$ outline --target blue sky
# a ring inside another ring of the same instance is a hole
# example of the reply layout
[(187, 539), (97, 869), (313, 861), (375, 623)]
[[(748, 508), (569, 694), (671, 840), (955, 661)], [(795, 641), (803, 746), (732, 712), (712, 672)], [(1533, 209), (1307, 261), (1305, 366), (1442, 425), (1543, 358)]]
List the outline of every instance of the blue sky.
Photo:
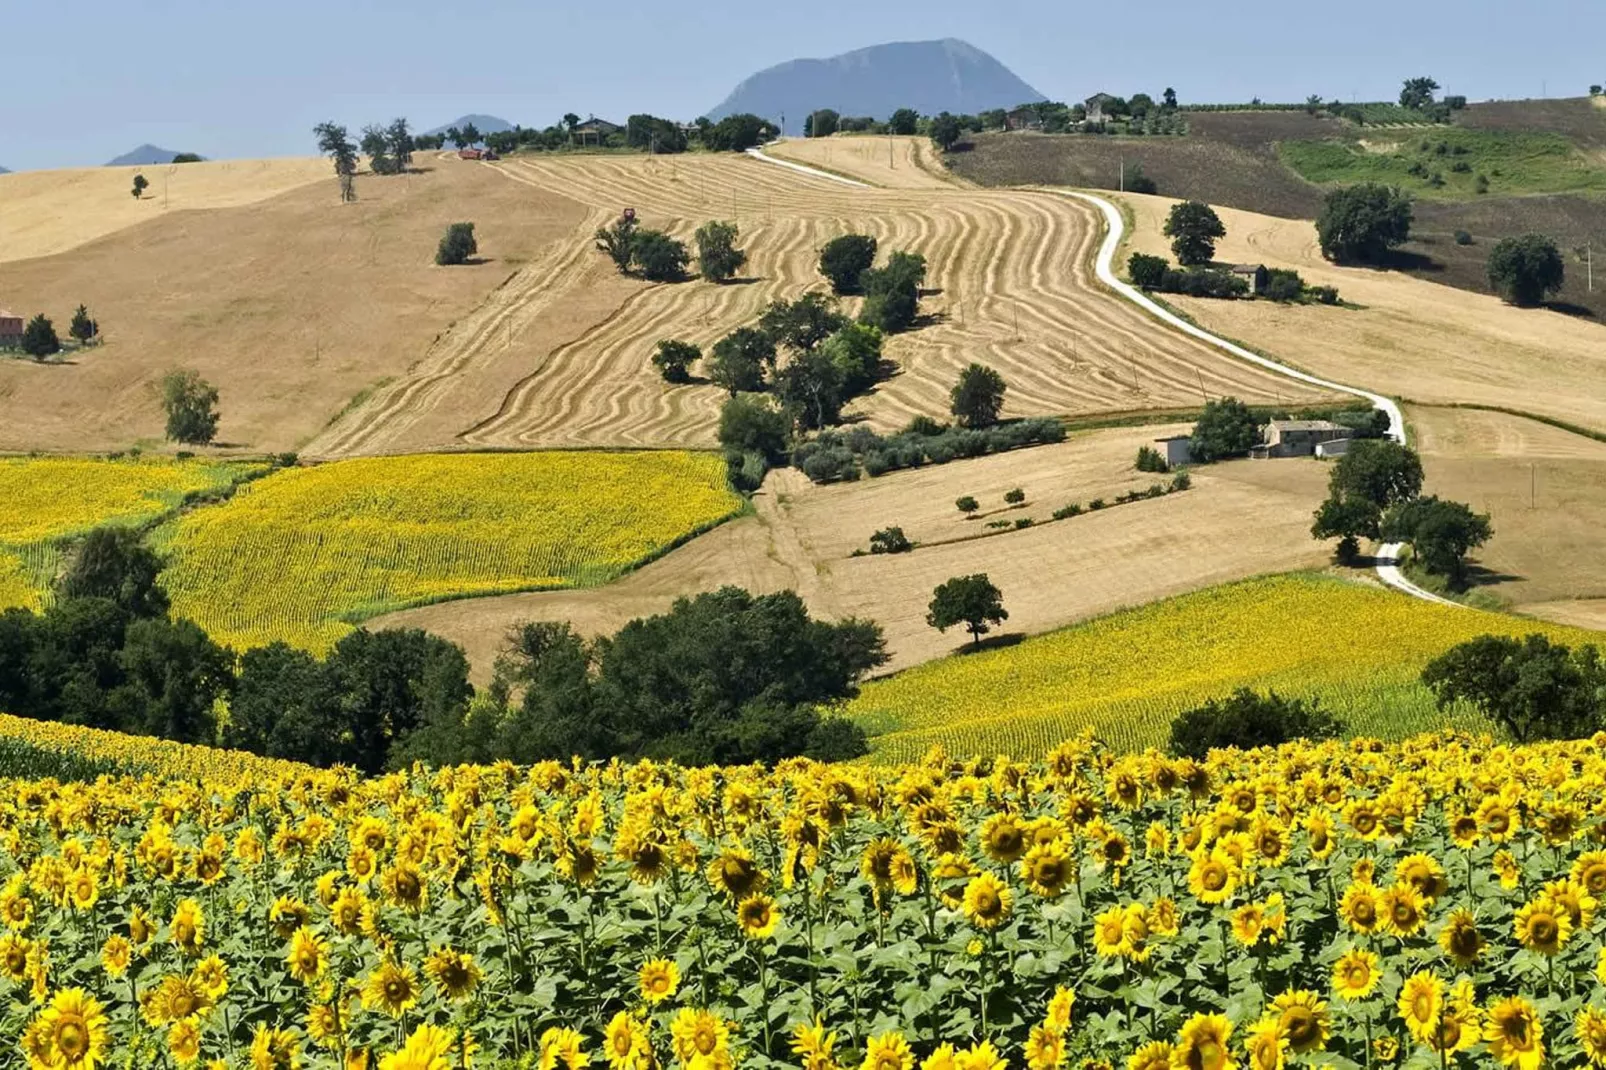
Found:
[(616, 118), (638, 111), (690, 119), (718, 103), (741, 78), (773, 63), (895, 40), (959, 37), (991, 53), (1047, 96), (1071, 101), (1102, 89), (1125, 95), (1175, 86), (1184, 100), (1301, 100), (1308, 95), (1391, 99), (1406, 75), (1426, 73), (1471, 98), (1581, 95), (1592, 82), (1606, 82), (1606, 0), (1352, 0), (1332, 4), (1200, 3), (1196, 0), (1153, 0), (1143, 5), (1005, 0), (813, 0), (795, 4), (756, 0), (587, 0), (577, 3), (499, 0), (143, 0), (7, 0), (0, 4), (10, 48), (0, 68), (0, 165), (15, 169), (98, 164), (145, 141), (220, 158), (310, 153), (312, 124), (331, 117), (354, 127), (406, 114), (421, 130), (469, 112), (491, 113), (528, 125), (547, 125), (567, 110)]

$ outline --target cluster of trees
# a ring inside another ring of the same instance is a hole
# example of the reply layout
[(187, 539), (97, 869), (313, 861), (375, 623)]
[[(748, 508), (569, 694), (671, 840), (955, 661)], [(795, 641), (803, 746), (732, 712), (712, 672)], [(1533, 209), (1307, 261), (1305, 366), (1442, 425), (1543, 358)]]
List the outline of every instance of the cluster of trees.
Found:
[(1171, 724), (1169, 750), (1173, 755), (1203, 761), (1212, 749), (1229, 748), (1251, 749), (1266, 746), (1277, 746), (1297, 740), (1317, 740), (1335, 738), (1344, 732), (1344, 725), (1313, 700), (1284, 698), (1272, 690), (1263, 696), (1247, 688), (1241, 688), (1225, 699), (1213, 699), (1178, 715)]
[[(839, 132), (858, 133), (882, 133), (906, 136), (917, 135), (925, 121), (915, 109), (903, 108), (895, 110), (886, 122), (880, 122), (871, 117), (843, 117), (835, 109), (818, 109), (805, 118), (804, 137), (827, 137)], [(999, 115), (999, 125), (1002, 125), (1002, 111)]]
[(598, 228), (594, 235), (596, 247), (611, 259), (621, 274), (636, 275), (649, 281), (678, 282), (685, 278), (690, 256), (685, 244), (660, 231), (641, 228), (633, 212), (626, 211), (611, 226)]
[(743, 151), (772, 139), (780, 133), (776, 125), (753, 114), (732, 115), (715, 123), (704, 117), (689, 125), (645, 113), (629, 115), (623, 128), (599, 138), (577, 138), (582, 117), (570, 111), (558, 122), (544, 128), (517, 126), (507, 131), (483, 133), (469, 124), (460, 130), (451, 128), (439, 137), (414, 139), (420, 149), (441, 147), (446, 140), (459, 149), (480, 144), (501, 154), (517, 151), (561, 151), (579, 143), (600, 148), (631, 149), (657, 154), (679, 154), (697, 146), (712, 151)]
[(1174, 268), (1162, 257), (1134, 252), (1128, 261), (1128, 273), (1133, 283), (1146, 291), (1181, 294), (1187, 296), (1224, 299), (1233, 299), (1248, 296), (1249, 284), (1245, 279), (1227, 271), (1208, 267)]
[(794, 592), (757, 596), (732, 587), (679, 602), (666, 614), (633, 621), (613, 637), (586, 643), (565, 625), (527, 624), (514, 630), (488, 691), (476, 695), (462, 648), (418, 630), (356, 631), (342, 639), (323, 660), (279, 642), (235, 657), (191, 621), (168, 619), (169, 601), (156, 580), (162, 563), (130, 528), (90, 532), (57, 585), (55, 602), (42, 615), (15, 608), (0, 614), (0, 707), (19, 715), (203, 744), (218, 744), (321, 765), (344, 763), (371, 773), (409, 763), (653, 756), (690, 763), (773, 761), (801, 754), (832, 760), (855, 757), (867, 750), (862, 730), (837, 717), (821, 717), (817, 708), (851, 697), (864, 674), (887, 661), (882, 630), (869, 621), (813, 621)]
[(1462, 703), (1469, 704), (1501, 726), (1519, 743), (1545, 739), (1585, 738), (1606, 727), (1606, 663), (1595, 646), (1584, 646), (1575, 650), (1537, 633), (1522, 637), (1484, 635), (1458, 645), (1431, 661), (1422, 671), (1421, 680), (1434, 693), (1440, 710)]
[(1330, 475), (1328, 496), (1316, 511), (1311, 534), (1318, 539), (1339, 538), (1335, 557), (1346, 565), (1356, 561), (1361, 537), (1410, 544), (1419, 564), (1431, 574), (1444, 577), (1456, 589), (1466, 584), (1466, 556), (1493, 536), (1489, 516), (1475, 513), (1463, 503), (1422, 496), (1423, 472), (1419, 456), (1406, 445), (1384, 439), (1356, 441), (1334, 466)]
[[(37, 361), (41, 361), (62, 351), (63, 345), (52, 320), (41, 312), (29, 319), (17, 344), (21, 352)], [(75, 311), (69, 326), (69, 336), (82, 346), (87, 346), (99, 340), (101, 331), (98, 322), (91, 317), (86, 306), (81, 303)]]
[(858, 480), (863, 472), (874, 477), (889, 471), (939, 464), (1035, 445), (1064, 441), (1066, 431), (1062, 421), (1050, 417), (1015, 420), (978, 428), (955, 427), (922, 416), (914, 418), (903, 432), (884, 437), (861, 425), (847, 431), (827, 430), (793, 448), (790, 461), (811, 481), (821, 483)]

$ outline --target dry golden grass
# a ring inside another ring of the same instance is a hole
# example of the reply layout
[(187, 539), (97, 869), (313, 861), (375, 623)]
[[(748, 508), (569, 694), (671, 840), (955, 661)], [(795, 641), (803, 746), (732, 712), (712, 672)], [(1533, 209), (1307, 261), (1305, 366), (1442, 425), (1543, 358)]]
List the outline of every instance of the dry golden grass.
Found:
[(948, 170), (929, 138), (844, 134), (822, 139), (790, 138), (765, 146), (766, 154), (840, 174), (886, 188), (925, 189), (972, 185)]
[[(172, 212), (237, 207), (257, 203), (323, 179), (334, 185), (330, 161), (319, 158), (284, 158), (280, 159), (212, 161), (193, 164), (38, 171), (0, 175), (0, 262), (57, 254), (117, 231), (159, 219)], [(130, 195), (135, 174), (143, 174), (151, 184), (142, 200)]]
[[(565, 198), (504, 181), (486, 168), (451, 160), (419, 159), (426, 172), (391, 178), (358, 176), (356, 204), (341, 205), (333, 177), (251, 205), (165, 213), (147, 203), (153, 217), (57, 255), (0, 264), (0, 295), (21, 314), (44, 310), (64, 333), (72, 308), (86, 302), (102, 325), (106, 343), (58, 365), (0, 358), (0, 449), (107, 450), (161, 438), (163, 422), (155, 384), (175, 364), (196, 369), (221, 391), (219, 440), (260, 450), (295, 450), (319, 431), (358, 393), (429, 358), (431, 347), (453, 346), (497, 288), (561, 236), (566, 249), (583, 240), (584, 209)], [(450, 269), (433, 266), (434, 249), (448, 222), (475, 220), (484, 263)], [(249, 190), (251, 173), (230, 173)]]
[[(1483, 588), (1528, 613), (1531, 605), (1574, 599), (1606, 598), (1606, 553), (1602, 553), (1602, 532), (1606, 532), (1606, 444), (1534, 421), (1498, 413), (1410, 405), (1406, 413), (1424, 463), (1427, 492), (1467, 502), (1493, 518), (1494, 538), (1476, 554)], [(1581, 623), (1545, 611), (1550, 619)]]
[[(1336, 285), (1345, 300), (1365, 307), (1358, 309), (1168, 298), (1204, 327), (1261, 348), (1286, 361), (1321, 375), (1411, 400), (1433, 403), (1465, 402), (1514, 407), (1606, 431), (1606, 326), (1551, 311), (1515, 309), (1490, 296), (1462, 291), (1393, 272), (1335, 266), (1322, 259), (1313, 223), (1217, 208), (1228, 233), (1217, 249), (1218, 260), (1297, 269), (1308, 283)], [(1129, 249), (1171, 256), (1161, 229), (1173, 200), (1128, 194), (1122, 197), (1136, 218)]]
[[(569, 621), (588, 634), (609, 634), (634, 617), (666, 611), (675, 597), (734, 583), (755, 591), (796, 589), (818, 615), (867, 617), (884, 625), (895, 670), (945, 655), (963, 644), (964, 635), (936, 633), (923, 618), (934, 586), (954, 575), (985, 570), (1005, 593), (1008, 632), (1034, 634), (1116, 609), (1263, 572), (1321, 566), (1328, 551), (1309, 537), (1310, 513), (1322, 495), (1327, 469), (1316, 461), (1236, 462), (1198, 469), (1193, 490), (1015, 531), (888, 556), (851, 557), (876, 528), (900, 524), (911, 538), (929, 543), (984, 532), (987, 519), (966, 521), (952, 504), (960, 495), (973, 494), (996, 519), (1029, 516), (1044, 522), (1056, 507), (1146, 486), (1157, 478), (1130, 470), (1137, 445), (1180, 428), (1163, 426), (1084, 432), (1059, 445), (902, 472), (853, 484), (814, 486), (790, 469), (773, 473), (755, 500), (757, 515), (733, 521), (606, 587), (589, 590), (531, 593), (430, 606), (377, 619), (371, 626), (420, 626), (463, 644), (482, 680), (508, 626), (525, 619)], [(1003, 511), (1001, 496), (1017, 485), (1029, 494), (1026, 508)]]
[(701, 221), (720, 217), (740, 224), (751, 279), (724, 287), (695, 281), (670, 286), (620, 279), (585, 237), (553, 250), (481, 310), (485, 318), (321, 435), (308, 452), (325, 455), (462, 447), (710, 446), (723, 393), (708, 384), (663, 384), (648, 358), (659, 339), (680, 338), (708, 347), (732, 329), (753, 322), (768, 302), (824, 286), (816, 271), (817, 248), (850, 229), (875, 234), (884, 248), (923, 252), (929, 263), (923, 326), (889, 341), (887, 354), (902, 370), (856, 406), (875, 428), (889, 429), (917, 414), (943, 415), (958, 371), (973, 360), (993, 365), (1010, 383), (1005, 415), (1074, 414), (1197, 406), (1204, 395), (1233, 394), (1260, 402), (1314, 401), (1320, 394), (1166, 330), (1093, 282), (1089, 260), (1101, 226), (1093, 207), (1048, 193), (956, 189), (862, 190), (737, 155), (736, 156), (515, 158), (494, 166), (510, 184), (585, 203), (591, 226), (633, 206), (644, 223), (688, 240)]

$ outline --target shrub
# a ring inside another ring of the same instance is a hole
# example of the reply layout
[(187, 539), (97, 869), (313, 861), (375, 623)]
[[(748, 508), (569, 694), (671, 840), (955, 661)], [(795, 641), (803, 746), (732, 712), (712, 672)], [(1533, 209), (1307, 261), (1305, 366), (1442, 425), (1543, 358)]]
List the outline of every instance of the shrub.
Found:
[(435, 263), (440, 266), (451, 266), (464, 264), (479, 251), (474, 233), (474, 224), (470, 222), (451, 223), (441, 239), (436, 252)]
[(1021, 488), (1016, 487), (1010, 490), (1004, 494), (1003, 499), (1006, 504), (1013, 505), (1024, 504), (1026, 497), (1025, 491)]
[(1311, 288), (1311, 295), (1320, 303), (1326, 305), (1337, 305), (1340, 300), (1340, 293), (1335, 287), (1324, 285)]
[(1104, 509), (1106, 504), (1103, 498), (1095, 498), (1089, 502), (1088, 507), (1089, 511), (1096, 511)]
[(1143, 289), (1150, 290), (1160, 289), (1163, 284), (1170, 264), (1164, 258), (1140, 253), (1132, 253), (1128, 263), (1128, 272), (1133, 284)]
[(820, 762), (841, 762), (860, 757), (868, 753), (870, 749), (864, 729), (846, 717), (830, 716), (821, 719), (809, 733), (803, 755)]
[(1191, 488), (1191, 476), (1189, 472), (1185, 470), (1178, 470), (1173, 476), (1169, 486), (1172, 491), (1184, 491)]
[[(1141, 164), (1134, 164), (1132, 168), (1126, 172), (1125, 181), (1125, 189), (1129, 192), (1152, 195), (1158, 193), (1158, 187), (1154, 180), (1144, 172)], [(1141, 128), (1134, 128), (1132, 133), (1139, 133)]]
[(1136, 470), (1143, 472), (1150, 472), (1163, 473), (1169, 470), (1169, 466), (1158, 451), (1147, 445), (1142, 445), (1138, 450), (1135, 465)]
[(1176, 293), (1197, 297), (1230, 299), (1246, 295), (1249, 287), (1248, 281), (1227, 271), (1205, 268), (1195, 268), (1187, 270), (1168, 269), (1164, 272), (1158, 289), (1163, 292)]
[(907, 538), (901, 527), (892, 526), (874, 532), (869, 540), (870, 554), (894, 554), (911, 552), (915, 545)]
[(742, 395), (727, 400), (721, 411), (718, 432), (719, 443), (728, 449), (761, 454), (771, 465), (784, 463), (790, 438), (790, 422), (786, 415), (769, 402), (767, 398)]
[(1203, 760), (1212, 749), (1236, 747), (1246, 749), (1264, 746), (1276, 746), (1298, 739), (1318, 740), (1336, 738), (1343, 729), (1342, 724), (1320, 708), (1315, 700), (1286, 699), (1270, 691), (1264, 696), (1242, 687), (1226, 699), (1212, 700), (1178, 715), (1171, 725), (1170, 750), (1175, 756)]
[(1471, 246), (1474, 242), (1473, 236), (1467, 231), (1463, 229), (1459, 229), (1454, 232), (1454, 240), (1457, 245), (1462, 246)]
[(1080, 515), (1083, 511), (1082, 507), (1078, 504), (1072, 503), (1055, 510), (1052, 514), (1053, 520), (1063, 520)]
[(1034, 520), (1030, 517), (1021, 517), (1014, 520), (1014, 528), (1018, 530), (1032, 526)]
[(702, 353), (700, 347), (692, 343), (676, 340), (667, 339), (659, 341), (651, 362), (659, 369), (664, 380), (673, 383), (685, 383), (690, 380), (689, 367), (701, 359)]
[(927, 437), (941, 436), (950, 430), (950, 425), (938, 421), (928, 416), (922, 415), (916, 415), (906, 426), (904, 430), (905, 434)]
[(1305, 285), (1297, 271), (1282, 269), (1269, 269), (1264, 296), (1274, 301), (1285, 302), (1297, 301), (1302, 298), (1305, 292)]
[(975, 513), (979, 508), (979, 504), (976, 498), (968, 494), (957, 499), (955, 503), (957, 509), (968, 516)]

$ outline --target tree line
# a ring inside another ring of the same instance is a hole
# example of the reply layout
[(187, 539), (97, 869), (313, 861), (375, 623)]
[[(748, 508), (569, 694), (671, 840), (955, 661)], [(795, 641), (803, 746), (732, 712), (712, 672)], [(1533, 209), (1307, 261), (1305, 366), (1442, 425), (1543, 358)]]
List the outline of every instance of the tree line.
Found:
[(347, 764), (368, 772), (425, 762), (656, 757), (690, 764), (772, 762), (794, 755), (843, 760), (866, 752), (864, 732), (838, 716), (818, 712), (852, 696), (864, 674), (886, 662), (884, 636), (871, 621), (814, 621), (794, 592), (755, 596), (734, 587), (677, 601), (667, 613), (631, 621), (614, 636), (587, 641), (562, 624), (524, 624), (512, 630), (489, 687), (478, 692), (469, 681), (469, 663), (460, 646), (415, 629), (351, 632), (321, 658), (279, 642), (235, 656), (189, 620), (169, 618), (169, 600), (157, 580), (163, 562), (130, 528), (92, 530), (73, 554), (44, 613), (12, 608), (0, 614), (0, 708), (23, 716), (201, 744), (221, 745), (318, 765)]

